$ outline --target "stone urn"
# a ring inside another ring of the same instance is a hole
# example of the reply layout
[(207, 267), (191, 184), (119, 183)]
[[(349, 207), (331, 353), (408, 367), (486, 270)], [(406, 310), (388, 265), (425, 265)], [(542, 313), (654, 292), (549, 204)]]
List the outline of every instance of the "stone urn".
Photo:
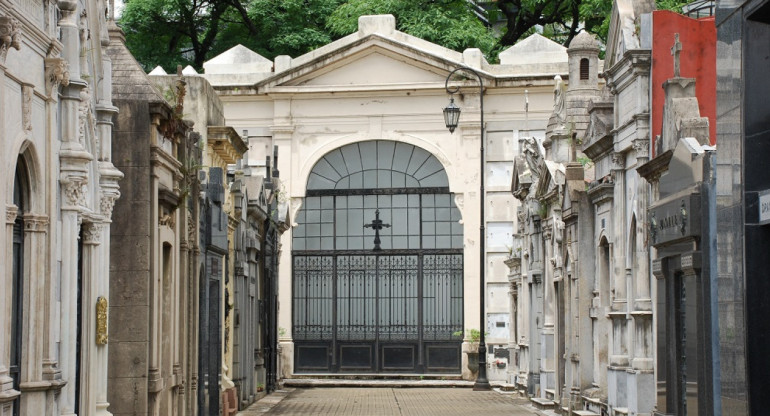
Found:
[(478, 342), (471, 342), (469, 346), (467, 353), (467, 366), (468, 370), (472, 373), (477, 373), (479, 369), (479, 361)]

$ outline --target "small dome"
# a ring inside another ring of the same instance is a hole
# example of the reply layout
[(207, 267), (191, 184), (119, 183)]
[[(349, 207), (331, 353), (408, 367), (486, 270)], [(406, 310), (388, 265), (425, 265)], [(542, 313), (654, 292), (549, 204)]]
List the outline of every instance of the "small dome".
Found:
[(594, 50), (598, 52), (600, 50), (599, 45), (597, 41), (594, 36), (590, 34), (585, 31), (581, 31), (570, 43), (568, 48), (568, 52), (579, 50)]

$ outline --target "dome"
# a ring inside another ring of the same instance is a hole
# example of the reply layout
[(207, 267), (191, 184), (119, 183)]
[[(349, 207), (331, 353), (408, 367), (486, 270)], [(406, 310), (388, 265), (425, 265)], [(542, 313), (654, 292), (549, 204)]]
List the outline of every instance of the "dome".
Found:
[(585, 31), (582, 31), (571, 41), (568, 48), (568, 52), (580, 50), (600, 51), (599, 45), (597, 41), (594, 36), (590, 34)]

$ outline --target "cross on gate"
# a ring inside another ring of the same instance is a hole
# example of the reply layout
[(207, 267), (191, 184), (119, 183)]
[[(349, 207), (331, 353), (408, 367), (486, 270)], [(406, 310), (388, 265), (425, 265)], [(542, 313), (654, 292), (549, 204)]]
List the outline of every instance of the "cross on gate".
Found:
[(676, 78), (680, 77), (680, 53), (682, 49), (682, 45), (679, 39), (679, 33), (675, 33), (675, 40), (674, 44), (671, 49), (671, 53), (674, 58), (674, 77)]
[(380, 230), (384, 228), (389, 228), (391, 224), (384, 224), (382, 220), (380, 220), (379, 215), (380, 211), (376, 209), (376, 216), (372, 223), (363, 225), (366, 228), (372, 228), (375, 232), (374, 246), (373, 251), (381, 251), (380, 242), (381, 244), (380, 235)]

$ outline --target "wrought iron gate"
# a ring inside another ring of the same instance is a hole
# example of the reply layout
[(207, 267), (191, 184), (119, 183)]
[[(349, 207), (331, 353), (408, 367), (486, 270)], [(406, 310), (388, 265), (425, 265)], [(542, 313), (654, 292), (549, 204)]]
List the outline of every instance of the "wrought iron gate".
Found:
[(297, 372), (458, 372), (460, 364), (460, 345), (463, 320), (462, 311), (462, 254), (368, 254), (360, 253), (310, 256), (298, 255), (294, 257), (294, 312), (295, 368)]
[(353, 143), (331, 152), (322, 158), (311, 171), (306, 198), (296, 218), (298, 224), (293, 231), (293, 328), (295, 373), (339, 372), (416, 373), (460, 372), (463, 321), (463, 273), (462, 224), (443, 167), (433, 155), (409, 144), (381, 141)]

